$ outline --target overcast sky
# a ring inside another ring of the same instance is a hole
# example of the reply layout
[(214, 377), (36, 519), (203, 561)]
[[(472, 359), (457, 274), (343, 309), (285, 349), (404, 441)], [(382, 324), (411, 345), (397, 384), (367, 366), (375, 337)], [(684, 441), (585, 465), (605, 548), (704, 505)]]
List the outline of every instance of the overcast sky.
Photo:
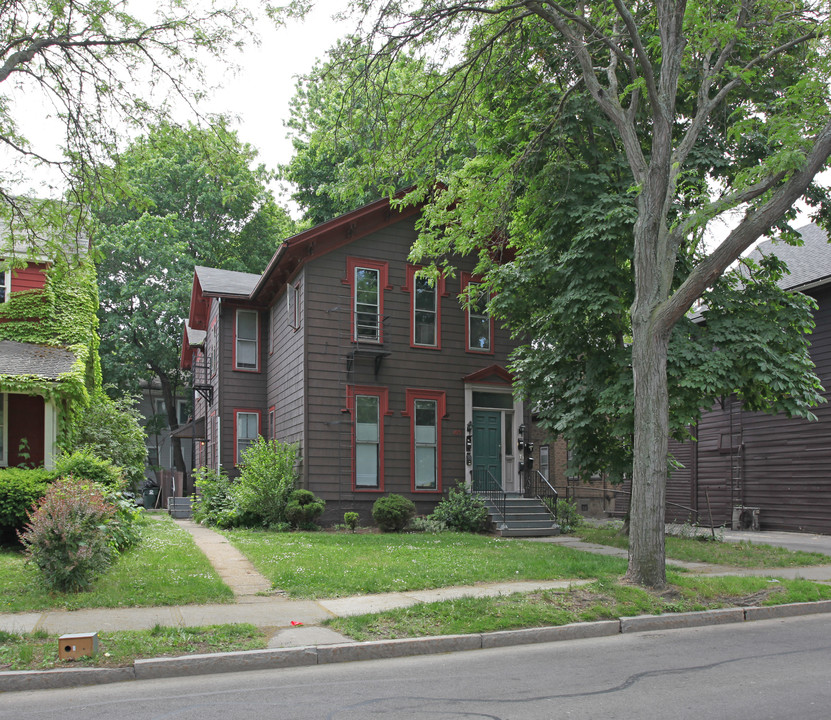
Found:
[(316, 0), (314, 8), (304, 21), (293, 21), (285, 27), (277, 28), (267, 19), (262, 20), (258, 29), (261, 40), (260, 47), (250, 46), (231, 60), (242, 67), (236, 76), (223, 78), (224, 88), (214, 95), (212, 102), (205, 104), (210, 111), (229, 112), (240, 117), (237, 127), (241, 139), (258, 149), (261, 162), (271, 169), (288, 161), (292, 154), (291, 142), (287, 139), (284, 122), (289, 116), (289, 103), (294, 94), (297, 76), (307, 73), (335, 42), (356, 28), (354, 20), (337, 22), (331, 17), (346, 8), (348, 0)]

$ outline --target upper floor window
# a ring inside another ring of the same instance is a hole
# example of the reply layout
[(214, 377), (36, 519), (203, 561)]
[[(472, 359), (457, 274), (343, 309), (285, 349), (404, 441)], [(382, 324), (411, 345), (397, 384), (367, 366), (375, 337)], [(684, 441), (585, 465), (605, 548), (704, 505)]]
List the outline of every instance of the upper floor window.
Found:
[(466, 310), (467, 321), (466, 326), (467, 350), (472, 351), (489, 353), (493, 352), (492, 342), (493, 328), (493, 320), (487, 312), (487, 305), (489, 298), (487, 291), (476, 282), (472, 282), (469, 274), (463, 272), (462, 279), (462, 291), (467, 290), (469, 304)]
[(287, 314), (289, 327), (297, 330), (300, 326), (300, 310), (299, 306), (300, 284), (287, 286)]
[(10, 291), (10, 282), (9, 282), (11, 273), (7, 270), (0, 270), (0, 303), (7, 301), (9, 299)]
[(350, 285), (352, 289), (352, 337), (354, 341), (383, 342), (382, 320), (383, 316), (383, 291), (388, 289), (388, 264), (385, 262), (352, 258), (347, 258), (347, 278), (343, 282)]
[(238, 309), (236, 313), (235, 356), (235, 368), (240, 369), (247, 369), (254, 370), (258, 369), (258, 311)]
[(440, 277), (432, 283), (430, 279), (418, 276), (419, 267), (407, 265), (407, 283), (403, 289), (411, 293), (410, 314), (410, 321), (411, 333), (410, 342), (413, 347), (420, 347), (440, 349), (441, 315), (441, 297), (446, 294), (444, 290), (444, 278)]

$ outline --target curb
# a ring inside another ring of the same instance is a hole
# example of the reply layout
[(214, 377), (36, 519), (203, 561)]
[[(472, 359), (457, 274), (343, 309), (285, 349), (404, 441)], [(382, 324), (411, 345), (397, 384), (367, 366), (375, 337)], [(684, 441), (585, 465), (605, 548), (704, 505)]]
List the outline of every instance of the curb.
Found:
[(831, 612), (831, 600), (813, 602), (741, 608), (728, 608), (684, 613), (625, 617), (613, 620), (465, 635), (432, 636), (417, 638), (193, 655), (135, 660), (132, 667), (61, 669), (41, 671), (0, 671), (0, 692), (23, 691), (77, 687), (96, 684), (208, 674), (331, 664), (495, 648), (519, 645), (614, 636), (623, 634), (757, 621)]

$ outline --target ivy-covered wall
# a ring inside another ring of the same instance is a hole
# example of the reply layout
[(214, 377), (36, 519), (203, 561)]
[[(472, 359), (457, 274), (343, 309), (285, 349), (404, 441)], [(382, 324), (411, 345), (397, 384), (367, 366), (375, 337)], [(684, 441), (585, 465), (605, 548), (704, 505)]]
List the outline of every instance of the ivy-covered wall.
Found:
[(0, 339), (38, 344), (69, 349), (77, 359), (71, 370), (53, 381), (34, 376), (6, 375), (0, 374), (0, 392), (36, 394), (54, 402), (61, 410), (62, 421), (59, 430), (59, 441), (65, 441), (71, 436), (75, 414), (89, 402), (90, 395), (101, 388), (97, 308), (98, 296), (95, 268), (90, 258), (60, 258), (45, 268), (46, 281), (43, 288), (12, 293), (7, 302), (0, 304)]

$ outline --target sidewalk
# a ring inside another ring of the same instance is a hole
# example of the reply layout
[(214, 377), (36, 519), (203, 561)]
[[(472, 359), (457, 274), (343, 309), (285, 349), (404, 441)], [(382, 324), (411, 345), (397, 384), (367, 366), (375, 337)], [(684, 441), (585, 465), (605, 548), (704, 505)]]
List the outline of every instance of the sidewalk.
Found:
[[(604, 636), (617, 634), (779, 618), (831, 611), (831, 601), (767, 607), (735, 608), (654, 616), (643, 616), (591, 623), (469, 635), (429, 637), (359, 643), (318, 624), (329, 617), (361, 614), (466, 596), (491, 596), (544, 589), (565, 588), (591, 581), (577, 580), (509, 582), (318, 600), (291, 600), (269, 594), (272, 585), (221, 535), (185, 519), (176, 522), (190, 533), (235, 595), (235, 603), (142, 608), (110, 608), (34, 613), (0, 614), (0, 630), (19, 633), (41, 630), (56, 634), (151, 628), (156, 625), (187, 626), (246, 622), (272, 631), (267, 650), (137, 660), (132, 667), (64, 669), (24, 672), (0, 672), (0, 692), (42, 689), (173, 676), (352, 661)], [(669, 560), (668, 564), (707, 575), (761, 575), (767, 577), (803, 578), (831, 583), (831, 537), (785, 533), (731, 533), (724, 534), (726, 540), (760, 542), (829, 554), (829, 566), (751, 570)], [(595, 553), (626, 558), (627, 551), (586, 542), (567, 536), (534, 539)]]

